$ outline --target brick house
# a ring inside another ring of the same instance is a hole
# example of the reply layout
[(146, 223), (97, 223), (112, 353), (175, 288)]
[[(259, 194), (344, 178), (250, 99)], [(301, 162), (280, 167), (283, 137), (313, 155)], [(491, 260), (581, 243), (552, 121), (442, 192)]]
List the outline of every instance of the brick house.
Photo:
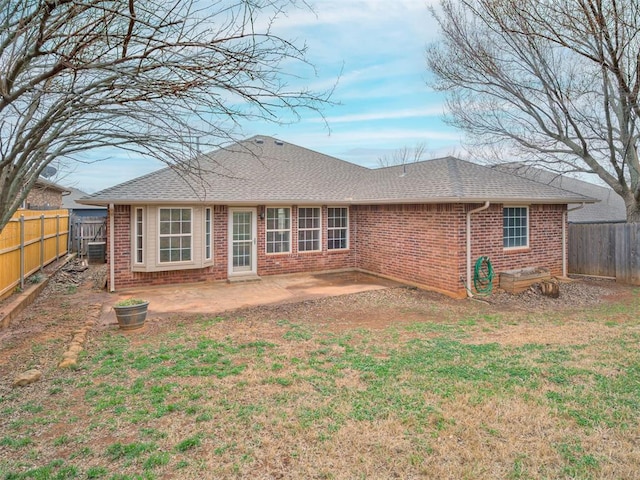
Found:
[(534, 266), (549, 268), (553, 275), (566, 275), (566, 212), (568, 203), (593, 202), (590, 198), (452, 157), (372, 170), (268, 137), (255, 137), (197, 158), (203, 172), (195, 178), (168, 167), (83, 198), (80, 203), (109, 206), (108, 239), (109, 286), (111, 290), (150, 285), (253, 278), (267, 275), (338, 270), (360, 270), (457, 297), (465, 296), (470, 279), (470, 259), (488, 255), (496, 271)]
[(58, 209), (62, 208), (63, 200), (62, 201), (63, 196), (69, 193), (69, 189), (66, 188), (43, 178), (38, 178), (38, 179), (33, 187), (29, 192), (24, 203), (24, 207), (31, 210), (41, 210)]

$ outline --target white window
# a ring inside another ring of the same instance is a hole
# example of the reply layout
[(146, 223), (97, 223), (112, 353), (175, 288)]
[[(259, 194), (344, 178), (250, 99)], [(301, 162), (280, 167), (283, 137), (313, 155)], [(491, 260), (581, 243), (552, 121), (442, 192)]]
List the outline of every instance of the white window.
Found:
[(304, 207), (298, 209), (298, 251), (302, 252), (307, 251), (317, 251), (321, 250), (321, 208), (317, 207)]
[(291, 212), (290, 208), (267, 208), (266, 223), (266, 253), (290, 253), (291, 221)]
[(528, 229), (528, 207), (504, 207), (503, 212), (503, 248), (509, 248), (528, 247), (529, 230)]
[(348, 249), (348, 208), (344, 207), (331, 207), (327, 209), (327, 221), (328, 225), (327, 238), (327, 247), (329, 250), (342, 249)]
[(143, 208), (136, 208), (135, 211), (135, 263), (140, 264), (144, 263), (144, 225)]
[(204, 220), (205, 224), (204, 226), (205, 230), (204, 234), (205, 246), (205, 260), (211, 260), (212, 258), (212, 208), (205, 208), (205, 216)]
[(159, 208), (159, 262), (164, 263), (192, 261), (192, 210), (189, 208)]

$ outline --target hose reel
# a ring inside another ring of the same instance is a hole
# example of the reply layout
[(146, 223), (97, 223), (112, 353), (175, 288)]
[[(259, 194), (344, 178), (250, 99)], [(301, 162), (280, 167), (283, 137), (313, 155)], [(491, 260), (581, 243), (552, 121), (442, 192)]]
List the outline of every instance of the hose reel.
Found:
[(491, 294), (493, 285), (494, 272), (492, 265), (488, 256), (481, 256), (476, 261), (474, 269), (473, 284), (476, 291), (479, 295), (487, 296)]

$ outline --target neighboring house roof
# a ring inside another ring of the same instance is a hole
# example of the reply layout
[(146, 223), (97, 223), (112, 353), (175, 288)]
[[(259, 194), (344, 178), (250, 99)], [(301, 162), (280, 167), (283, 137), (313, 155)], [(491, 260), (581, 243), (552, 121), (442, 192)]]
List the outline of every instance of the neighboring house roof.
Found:
[(36, 181), (35, 185), (40, 188), (45, 189), (57, 191), (64, 193), (70, 191), (67, 188), (46, 179), (40, 176)]
[(511, 173), (545, 184), (550, 185), (597, 199), (599, 202), (587, 205), (582, 208), (568, 212), (568, 220), (573, 223), (611, 223), (626, 222), (626, 209), (623, 199), (610, 188), (596, 185), (592, 183), (561, 175), (557, 173), (517, 162), (511, 162), (494, 166), (494, 168)]
[(69, 191), (69, 194), (62, 197), (62, 204), (63, 208), (74, 210), (86, 210), (105, 209), (106, 207), (102, 206), (98, 206), (88, 205), (77, 203), (78, 199), (88, 196), (89, 194), (73, 187), (69, 187), (67, 190)]
[(592, 202), (592, 198), (536, 182), (487, 167), (450, 157), (379, 169), (370, 169), (265, 136), (257, 136), (223, 149), (197, 157), (195, 161), (203, 171), (200, 176), (183, 173), (171, 168), (166, 168), (107, 189), (80, 200), (83, 204), (141, 204), (148, 203), (171, 204), (214, 203), (239, 204), (295, 204), (313, 203), (336, 204), (406, 203), (509, 202), (561, 203)]

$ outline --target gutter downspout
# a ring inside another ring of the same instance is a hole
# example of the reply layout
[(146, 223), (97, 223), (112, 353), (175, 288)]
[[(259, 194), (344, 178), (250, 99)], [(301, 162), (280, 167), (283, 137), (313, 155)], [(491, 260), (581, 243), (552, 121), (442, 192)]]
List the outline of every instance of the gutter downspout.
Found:
[(582, 202), (582, 204), (576, 207), (570, 209), (566, 209), (563, 213), (562, 232), (562, 243), (563, 247), (562, 252), (562, 275), (565, 279), (568, 275), (568, 271), (567, 248), (568, 248), (567, 241), (567, 228), (568, 212), (574, 211), (585, 207), (585, 202)]
[(115, 239), (114, 225), (115, 227), (114, 214), (114, 204), (109, 204), (109, 268), (110, 280), (109, 284), (111, 293), (115, 292), (115, 265), (114, 261), (115, 257), (115, 247), (114, 243)]
[(467, 281), (466, 288), (468, 298), (473, 298), (473, 294), (471, 290), (471, 214), (479, 212), (487, 209), (490, 205), (490, 201), (486, 201), (484, 205), (475, 209), (468, 211), (466, 215), (466, 245)]

